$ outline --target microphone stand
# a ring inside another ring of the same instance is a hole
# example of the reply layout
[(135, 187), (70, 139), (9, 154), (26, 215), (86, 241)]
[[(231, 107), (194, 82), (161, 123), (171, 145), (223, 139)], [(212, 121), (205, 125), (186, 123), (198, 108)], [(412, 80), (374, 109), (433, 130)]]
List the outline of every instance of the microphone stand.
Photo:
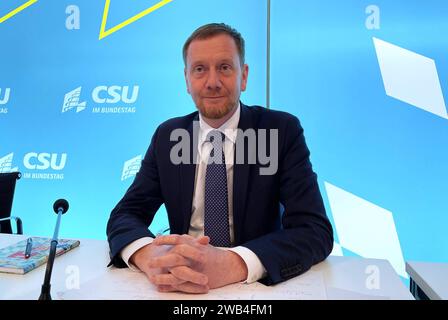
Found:
[(56, 249), (58, 244), (58, 236), (61, 217), (64, 211), (62, 207), (58, 207), (58, 214), (57, 221), (53, 236), (50, 247), (49, 257), (47, 263), (45, 277), (44, 282), (41, 289), (41, 293), (38, 300), (52, 300), (50, 292), (51, 288), (50, 281), (56, 253)]

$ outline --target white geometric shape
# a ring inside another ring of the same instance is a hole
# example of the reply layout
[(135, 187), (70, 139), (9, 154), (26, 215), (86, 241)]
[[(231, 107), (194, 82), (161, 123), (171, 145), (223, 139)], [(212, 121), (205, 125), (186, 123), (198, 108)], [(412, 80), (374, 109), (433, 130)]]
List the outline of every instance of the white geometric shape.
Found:
[(325, 181), (325, 185), (339, 241), (341, 246), (361, 256), (366, 258), (387, 259), (391, 264), (400, 276), (407, 278), (403, 256), (392, 213), (385, 209), (352, 194)]
[(18, 171), (18, 167), (16, 167), (12, 168), (12, 164), (14, 152), (9, 154), (1, 158), (0, 159), (0, 173), (6, 173)]
[(444, 118), (448, 120), (448, 116), (440, 83), (435, 62), (434, 60), (379, 39), (373, 38), (375, 48), (385, 89), (387, 95)]
[(125, 162), (123, 168), (122, 172), (121, 181), (123, 181), (126, 179), (136, 175), (140, 169), (141, 165), (142, 158), (142, 154), (137, 156)]
[(333, 249), (331, 253), (330, 254), (330, 255), (335, 256), (343, 256), (342, 248), (341, 245), (335, 242), (334, 241)]
[(77, 88), (67, 93), (64, 98), (64, 102), (62, 108), (62, 113), (64, 113), (74, 108), (76, 108), (77, 113), (86, 109), (86, 102), (84, 102), (80, 103), (80, 99), (82, 86)]
[(86, 110), (86, 102), (85, 102), (78, 104), (78, 106), (76, 108), (76, 112), (78, 113), (84, 110), (85, 108)]

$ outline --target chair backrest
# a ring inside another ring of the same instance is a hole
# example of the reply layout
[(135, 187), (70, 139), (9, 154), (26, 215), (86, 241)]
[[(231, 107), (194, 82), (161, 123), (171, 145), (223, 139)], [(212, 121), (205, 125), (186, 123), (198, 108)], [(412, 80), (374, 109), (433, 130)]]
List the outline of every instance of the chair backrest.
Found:
[[(13, 201), (16, 182), (21, 176), (21, 172), (13, 172), (9, 173), (0, 173), (0, 218), (7, 218), (11, 216), (11, 212)], [(0, 224), (0, 233), (12, 233), (11, 221), (2, 221)]]

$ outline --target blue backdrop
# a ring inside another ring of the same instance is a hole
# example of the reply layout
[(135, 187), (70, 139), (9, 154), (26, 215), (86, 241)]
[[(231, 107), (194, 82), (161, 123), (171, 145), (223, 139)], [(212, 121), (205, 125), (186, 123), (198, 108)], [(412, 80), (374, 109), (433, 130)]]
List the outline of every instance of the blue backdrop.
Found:
[[(267, 1), (254, 0), (196, 1), (86, 1), (15, 0), (0, 2), (0, 173), (17, 169), (24, 174), (17, 187), (13, 212), (23, 218), (25, 234), (49, 236), (52, 232), (55, 220), (51, 206), (56, 197), (64, 197), (70, 201), (71, 209), (62, 222), (61, 237), (105, 238), (106, 223), (111, 210), (131, 183), (157, 125), (167, 119), (192, 112), (195, 108), (185, 86), (181, 49), (185, 40), (196, 27), (209, 22), (226, 22), (240, 31), (246, 40), (247, 50), (246, 60), (250, 67), (248, 87), (241, 99), (247, 104), (266, 105)], [(448, 206), (443, 195), (448, 175), (445, 165), (448, 161), (446, 142), (448, 126), (443, 92), (447, 91), (448, 44), (444, 36), (448, 31), (448, 5), (443, 1), (340, 1), (272, 0), (271, 5), (270, 108), (287, 111), (299, 117), (303, 126), (328, 213), (335, 230), (335, 254), (352, 255), (389, 259), (399, 274), (405, 277), (404, 260), (448, 261), (448, 240), (443, 236), (448, 220)], [(162, 207), (150, 229), (156, 232), (167, 226), (166, 212)]]

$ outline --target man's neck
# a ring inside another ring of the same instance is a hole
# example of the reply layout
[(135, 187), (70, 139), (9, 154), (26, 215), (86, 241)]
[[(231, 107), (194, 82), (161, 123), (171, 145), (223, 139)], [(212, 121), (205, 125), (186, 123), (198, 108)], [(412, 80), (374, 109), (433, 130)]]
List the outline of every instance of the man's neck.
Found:
[(201, 115), (203, 120), (211, 127), (216, 129), (220, 127), (230, 119), (234, 114), (238, 108), (239, 104), (240, 103), (237, 103), (230, 112), (223, 117), (218, 119), (211, 119)]

